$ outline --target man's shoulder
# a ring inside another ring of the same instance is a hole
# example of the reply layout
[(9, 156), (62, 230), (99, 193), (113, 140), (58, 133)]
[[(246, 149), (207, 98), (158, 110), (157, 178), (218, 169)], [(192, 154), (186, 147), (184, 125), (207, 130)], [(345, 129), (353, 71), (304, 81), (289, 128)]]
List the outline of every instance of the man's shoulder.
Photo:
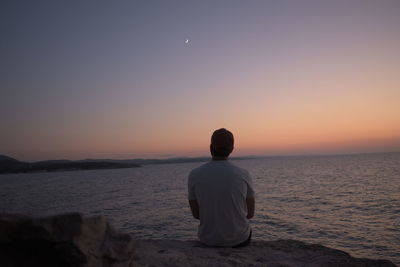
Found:
[(207, 162), (191, 170), (189, 174), (189, 178), (192, 177), (198, 176), (200, 174), (209, 168), (210, 162), (211, 161)]
[(221, 173), (221, 171), (223, 172), (230, 173), (230, 175), (239, 176), (246, 179), (251, 177), (250, 176), (249, 172), (245, 169), (238, 166), (230, 161), (225, 161), (217, 162), (209, 161), (196, 168), (193, 169), (189, 174), (189, 178), (192, 179), (196, 179), (196, 177), (201, 177), (216, 173)]
[(240, 167), (235, 164), (231, 162), (230, 163), (231, 168), (232, 168), (237, 172), (245, 176), (250, 176), (249, 171), (247, 169)]

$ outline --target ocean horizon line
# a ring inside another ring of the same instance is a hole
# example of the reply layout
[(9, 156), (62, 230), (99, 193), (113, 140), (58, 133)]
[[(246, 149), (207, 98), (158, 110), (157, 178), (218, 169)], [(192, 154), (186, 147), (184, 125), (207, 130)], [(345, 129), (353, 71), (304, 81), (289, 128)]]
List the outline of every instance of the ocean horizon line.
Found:
[[(194, 160), (204, 160), (211, 159), (211, 155), (188, 156), (162, 157), (148, 157), (120, 158), (106, 157), (98, 158), (90, 157), (79, 159), (56, 158), (39, 160), (20, 160), (16, 157), (11, 156), (4, 154), (0, 154), (0, 157), (4, 157), (9, 158), (23, 162), (32, 163), (52, 161), (74, 161), (78, 162), (83, 161), (165, 161), (184, 160), (186, 159), (191, 161)], [(371, 154), (383, 154), (400, 153), (400, 150), (387, 151), (365, 152), (353, 152), (331, 153), (303, 153), (274, 154), (270, 155), (260, 154), (252, 154), (240, 156), (230, 156), (229, 159), (234, 160), (250, 159), (259, 158), (268, 158), (291, 157), (318, 157), (341, 156), (368, 155)]]

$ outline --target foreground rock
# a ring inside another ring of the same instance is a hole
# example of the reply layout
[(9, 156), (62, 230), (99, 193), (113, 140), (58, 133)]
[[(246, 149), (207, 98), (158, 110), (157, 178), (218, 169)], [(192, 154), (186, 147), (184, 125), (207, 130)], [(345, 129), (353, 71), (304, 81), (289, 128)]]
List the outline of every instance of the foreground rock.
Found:
[(130, 235), (119, 233), (112, 229), (103, 216), (85, 217), (78, 213), (71, 213), (44, 218), (33, 218), (21, 215), (7, 214), (0, 214), (0, 266), (5, 267), (46, 266), (59, 267), (96, 267), (169, 266), (326, 266), (396, 266), (389, 261), (353, 258), (345, 252), (318, 245), (309, 245), (302, 242), (292, 240), (264, 241), (252, 241), (251, 245), (243, 248), (209, 248), (196, 241), (150, 240), (137, 240), (133, 241)]
[(102, 266), (111, 266), (115, 267), (132, 266), (133, 246), (132, 238), (128, 235), (118, 233), (112, 229), (103, 216), (85, 217), (78, 213), (72, 213), (44, 218), (33, 218), (25, 216), (9, 214), (0, 214), (0, 266), (6, 267), (23, 266), (50, 266), (54, 267), (61, 266), (85, 266), (89, 267)]
[(339, 266), (348, 267), (386, 266), (384, 267), (397, 266), (389, 261), (353, 258), (348, 254), (342, 251), (332, 249), (319, 245), (309, 245), (302, 242), (293, 240), (263, 241), (253, 241), (250, 246), (239, 248), (212, 248), (206, 247), (196, 241), (149, 240), (135, 240), (135, 255), (133, 260), (135, 266), (228, 266), (258, 266), (277, 267), (314, 266), (335, 267)]

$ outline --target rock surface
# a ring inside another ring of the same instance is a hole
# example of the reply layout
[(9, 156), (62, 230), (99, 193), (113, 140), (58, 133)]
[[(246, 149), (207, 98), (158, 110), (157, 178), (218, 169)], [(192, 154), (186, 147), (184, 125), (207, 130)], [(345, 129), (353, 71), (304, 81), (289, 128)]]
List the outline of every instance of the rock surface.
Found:
[(213, 248), (207, 247), (196, 241), (151, 240), (135, 240), (135, 255), (133, 259), (134, 266), (221, 266), (219, 267), (237, 266), (292, 267), (302, 266), (313, 267), (319, 266), (328, 267), (336, 267), (340, 266), (347, 267), (386, 266), (384, 267), (397, 266), (389, 261), (354, 258), (342, 251), (328, 248), (320, 245), (310, 245), (299, 241), (291, 240), (263, 241), (252, 241), (249, 246), (240, 248)]
[(86, 267), (179, 266), (287, 266), (352, 266), (356, 267), (367, 266), (396, 266), (389, 261), (354, 258), (342, 251), (328, 248), (320, 245), (312, 245), (293, 240), (261, 241), (252, 241), (249, 246), (240, 248), (213, 248), (207, 247), (196, 241), (152, 240), (137, 240), (133, 241), (130, 235), (118, 233), (109, 225), (103, 216), (86, 217), (78, 213), (66, 214), (43, 218), (32, 218), (27, 216), (11, 214), (0, 214), (0, 266), (9, 267), (19, 266)]
[(33, 218), (21, 215), (9, 214), (0, 214), (0, 266), (8, 267), (9, 266), (55, 266), (84, 266), (88, 267), (103, 266), (111, 266), (115, 267), (132, 266), (133, 246), (132, 237), (126, 234), (121, 234), (112, 229), (103, 216), (99, 216), (85, 217), (78, 213), (66, 214), (43, 218)]

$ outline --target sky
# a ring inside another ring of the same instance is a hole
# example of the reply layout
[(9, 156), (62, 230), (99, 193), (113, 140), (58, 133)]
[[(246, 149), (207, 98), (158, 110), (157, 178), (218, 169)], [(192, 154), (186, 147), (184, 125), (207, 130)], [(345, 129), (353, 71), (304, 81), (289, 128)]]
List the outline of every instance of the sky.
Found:
[(235, 137), (235, 149), (232, 156), (322, 154), (400, 151), (400, 0), (365, 1), (333, 1), (263, 1), (259, 0), (243, 1), (173, 1), (98, 1), (91, 0), (71, 1), (17, 1), (5, 0), (0, 2), (0, 153), (22, 160), (105, 158), (160, 158), (209, 155), (210, 136), (214, 130), (223, 127), (232, 131)]

